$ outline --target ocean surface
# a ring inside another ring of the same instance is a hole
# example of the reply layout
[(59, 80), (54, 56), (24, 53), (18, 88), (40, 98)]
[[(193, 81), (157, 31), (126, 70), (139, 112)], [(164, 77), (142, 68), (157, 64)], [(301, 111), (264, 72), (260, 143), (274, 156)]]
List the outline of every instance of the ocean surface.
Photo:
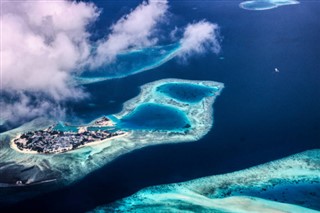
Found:
[[(214, 127), (206, 136), (197, 142), (161, 145), (144, 148), (124, 155), (66, 188), (20, 202), (8, 208), (11, 212), (22, 208), (27, 212), (46, 210), (46, 212), (82, 212), (90, 210), (98, 206), (132, 194), (146, 186), (185, 181), (195, 178), (235, 171), (246, 168), (310, 149), (320, 148), (320, 20), (320, 1), (301, 1), (300, 4), (285, 6), (263, 11), (252, 11), (241, 9), (238, 4), (242, 1), (186, 1), (170, 1), (171, 25), (181, 25), (203, 19), (216, 23), (220, 26), (222, 52), (218, 55), (212, 53), (192, 58), (187, 63), (173, 59), (154, 69), (132, 75), (125, 78), (111, 80), (85, 85), (86, 90), (91, 94), (90, 99), (70, 106), (70, 123), (75, 118), (89, 121), (103, 115), (113, 114), (120, 111), (123, 103), (139, 94), (139, 86), (162, 78), (175, 78), (195, 80), (207, 80), (223, 82), (226, 87), (214, 104)], [(136, 6), (141, 1), (95, 1), (98, 7), (104, 8), (99, 21), (95, 26), (97, 38), (108, 30), (106, 27)], [(280, 72), (275, 72), (276, 67)]]

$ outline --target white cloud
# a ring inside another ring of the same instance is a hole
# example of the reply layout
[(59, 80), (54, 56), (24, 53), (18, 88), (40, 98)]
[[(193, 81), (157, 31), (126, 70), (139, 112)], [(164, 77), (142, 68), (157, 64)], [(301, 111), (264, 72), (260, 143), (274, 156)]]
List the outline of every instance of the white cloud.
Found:
[[(2, 2), (1, 25), (2, 23), (1, 54), (2, 61), (1, 68), (1, 89), (15, 97), (15, 101), (10, 104), (2, 104), (1, 113), (12, 119), (16, 116), (40, 114), (41, 109), (32, 109), (26, 94), (39, 94), (39, 98), (33, 98), (34, 105), (42, 109), (50, 109), (49, 103), (55, 102), (59, 102), (71, 99), (80, 99), (86, 96), (84, 92), (79, 88), (74, 86), (70, 83), (72, 74), (81, 68), (81, 65), (89, 58), (90, 46), (88, 39), (90, 34), (86, 31), (87, 25), (95, 20), (98, 16), (99, 12), (93, 4), (83, 3), (77, 3), (66, 1), (34, 1), (30, 2), (26, 1), (22, 2)], [(46, 97), (51, 101), (43, 100), (43, 97)]]
[(184, 32), (183, 37), (180, 41), (181, 45), (181, 48), (178, 54), (178, 57), (185, 59), (195, 54), (202, 54), (208, 51), (215, 53), (219, 53), (221, 48), (218, 38), (218, 32), (219, 28), (217, 24), (214, 24), (207, 21), (202, 20), (202, 21), (195, 23), (187, 25)]
[[(94, 69), (106, 63), (113, 62), (116, 55), (131, 48), (142, 48), (154, 45), (158, 42), (157, 28), (159, 23), (166, 21), (166, 15), (168, 8), (168, 0), (150, 0), (139, 5), (128, 14), (124, 16), (110, 27), (110, 34), (95, 43), (90, 41), (91, 34), (88, 30), (88, 26), (96, 21), (101, 11), (92, 3), (66, 1), (32, 1), (2, 2), (2, 13), (0, 17), (2, 26), (1, 49), (1, 89), (7, 97), (0, 97), (0, 119), (19, 120), (19, 118), (32, 118), (38, 116), (53, 114), (57, 116), (59, 110), (63, 114), (64, 110), (61, 106), (68, 101), (75, 101), (88, 96), (80, 87), (73, 85), (73, 76), (80, 73), (89, 66)], [(217, 25), (204, 21), (187, 25), (181, 41), (181, 49), (178, 53), (179, 58), (187, 58), (194, 54), (201, 54), (208, 50), (218, 52), (220, 48), (217, 38)], [(172, 35), (181, 31), (177, 27)]]
[(1, 110), (1, 119), (4, 119), (4, 121), (8, 121), (12, 124), (19, 123), (39, 116), (46, 117), (44, 116), (53, 117), (59, 119), (63, 119), (65, 115), (65, 109), (59, 104), (53, 102), (46, 98), (36, 101), (31, 97), (23, 93), (15, 93), (14, 96), (15, 101), (9, 103), (2, 100), (0, 102)]
[(93, 3), (74, 2), (66, 1), (38, 1), (2, 2), (2, 12), (1, 17), (2, 28), (1, 55), (2, 59), (1, 70), (2, 75), (1, 82), (1, 90), (14, 97), (9, 103), (0, 97), (1, 110), (0, 117), (5, 117), (11, 120), (24, 115), (28, 117), (38, 116), (57, 107), (62, 103), (69, 100), (78, 100), (87, 96), (79, 87), (72, 84), (72, 76), (77, 74), (88, 65), (97, 67), (113, 59), (120, 52), (132, 47), (145, 47), (156, 43), (157, 39), (153, 35), (158, 22), (163, 20), (168, 7), (166, 0), (152, 0), (143, 3), (112, 25), (110, 34), (96, 43), (89, 42), (90, 34), (87, 29), (88, 25), (96, 20), (100, 12)]
[(178, 36), (177, 35), (181, 29), (176, 26), (175, 27), (170, 33), (169, 36), (172, 41), (176, 41), (178, 38), (177, 39)]
[[(77, 97), (80, 93), (76, 89), (69, 85), (70, 77), (70, 73), (75, 71), (78, 67), (79, 63), (89, 56), (88, 34), (85, 29), (87, 24), (92, 21), (97, 17), (98, 13), (94, 5), (81, 3), (66, 2), (9, 2), (3, 3), (3, 14), (1, 15), (2, 27), (2, 46), (1, 50), (2, 58), (2, 87), (8, 90), (25, 91), (40, 91), (47, 94), (57, 100), (65, 99), (71, 97)], [(65, 18), (66, 14), (72, 14)]]
[(111, 27), (111, 34), (105, 39), (99, 42), (95, 57), (90, 64), (94, 67), (102, 66), (102, 64), (107, 63), (113, 60), (117, 54), (129, 48), (133, 48), (146, 47), (154, 44), (157, 42), (157, 38), (154, 35), (156, 26), (160, 22), (164, 20), (168, 7), (166, 0), (151, 0), (148, 2), (144, 2), (141, 4), (127, 15), (124, 16), (114, 24)]

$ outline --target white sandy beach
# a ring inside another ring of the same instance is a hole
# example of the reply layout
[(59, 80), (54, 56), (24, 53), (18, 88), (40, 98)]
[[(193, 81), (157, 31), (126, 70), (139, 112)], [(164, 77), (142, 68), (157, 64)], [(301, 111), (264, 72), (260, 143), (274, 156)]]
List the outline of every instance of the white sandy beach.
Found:
[(37, 151), (27, 150), (28, 149), (20, 150), (14, 142), (14, 140), (20, 137), (21, 135), (16, 136), (18, 137), (13, 138), (10, 142), (10, 147), (16, 151), (21, 153), (28, 154), (39, 154)]
[[(83, 147), (88, 146), (93, 146), (109, 141), (114, 139), (119, 138), (126, 136), (130, 134), (129, 132), (125, 132), (125, 133), (120, 135), (114, 136), (110, 138), (107, 138), (103, 140), (99, 141), (91, 142), (80, 146), (76, 149), (73, 149), (76, 150)], [(73, 151), (73, 150), (69, 150), (72, 151)]]

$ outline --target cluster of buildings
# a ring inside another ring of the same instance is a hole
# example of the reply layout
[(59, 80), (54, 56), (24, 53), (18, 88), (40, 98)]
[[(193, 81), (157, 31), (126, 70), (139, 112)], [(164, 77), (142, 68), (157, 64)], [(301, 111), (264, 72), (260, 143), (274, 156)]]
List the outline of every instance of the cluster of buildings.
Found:
[(55, 130), (51, 127), (45, 130), (39, 130), (22, 134), (19, 138), (14, 139), (13, 141), (20, 150), (37, 151), (35, 152), (48, 154), (53, 153), (64, 152), (75, 149), (80, 146), (92, 142), (100, 141), (105, 139), (124, 134), (125, 133), (121, 131), (111, 132), (105, 130), (91, 131), (87, 131), (87, 130), (79, 132), (66, 132)]
[(95, 121), (93, 125), (96, 126), (112, 126), (113, 123), (112, 122), (110, 119), (104, 116), (104, 117), (101, 118)]

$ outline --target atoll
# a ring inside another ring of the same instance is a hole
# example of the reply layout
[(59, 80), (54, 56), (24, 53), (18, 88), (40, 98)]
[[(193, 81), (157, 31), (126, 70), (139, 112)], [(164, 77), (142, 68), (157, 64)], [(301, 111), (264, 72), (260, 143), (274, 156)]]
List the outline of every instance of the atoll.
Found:
[(281, 6), (290, 5), (299, 4), (299, 1), (293, 0), (251, 0), (247, 1), (241, 2), (239, 6), (244, 9), (249, 10), (264, 10), (273, 9)]
[[(6, 187), (6, 193), (0, 193), (2, 202), (22, 199), (29, 196), (28, 191), (32, 192), (32, 186), (37, 185), (45, 184), (46, 187), (39, 188), (31, 194), (33, 195), (54, 188), (61, 187), (74, 181), (99, 168), (118, 157), (133, 150), (147, 146), (156, 144), (175, 143), (196, 141), (208, 133), (213, 124), (212, 105), (215, 99), (223, 89), (223, 84), (210, 81), (194, 81), (174, 79), (165, 79), (159, 81), (153, 82), (142, 86), (140, 95), (124, 103), (123, 109), (120, 113), (113, 115), (107, 115), (108, 120), (103, 117), (93, 121), (89, 124), (83, 126), (90, 126), (87, 131), (94, 131), (101, 128), (101, 124), (110, 124), (116, 130), (121, 130), (123, 120), (138, 108), (142, 105), (147, 104), (165, 106), (177, 110), (181, 116), (187, 118), (187, 123), (181, 122), (182, 128), (162, 129), (158, 130), (155, 128), (138, 128), (126, 129), (127, 134), (121, 135), (121, 137), (115, 137), (100, 143), (90, 143), (77, 149), (54, 154), (42, 154), (22, 153), (10, 147), (10, 142), (19, 135), (24, 133), (33, 132), (46, 129), (55, 124), (56, 122), (40, 118), (34, 120), (18, 128), (0, 134), (0, 143), (1, 147), (0, 152), (0, 170), (1, 174), (0, 179), (0, 187)], [(177, 101), (169, 97), (164, 97), (156, 92), (155, 88), (160, 85), (170, 83), (187, 83), (208, 86), (216, 89), (215, 94), (204, 98), (199, 103), (193, 104)], [(75, 127), (61, 125), (57, 127), (71, 129)], [(156, 119), (163, 119), (163, 117), (151, 116), (157, 123)], [(28, 186), (28, 190), (23, 189), (23, 186)], [(14, 195), (14, 199), (8, 195)], [(15, 193), (10, 193), (10, 191), (15, 191)]]

